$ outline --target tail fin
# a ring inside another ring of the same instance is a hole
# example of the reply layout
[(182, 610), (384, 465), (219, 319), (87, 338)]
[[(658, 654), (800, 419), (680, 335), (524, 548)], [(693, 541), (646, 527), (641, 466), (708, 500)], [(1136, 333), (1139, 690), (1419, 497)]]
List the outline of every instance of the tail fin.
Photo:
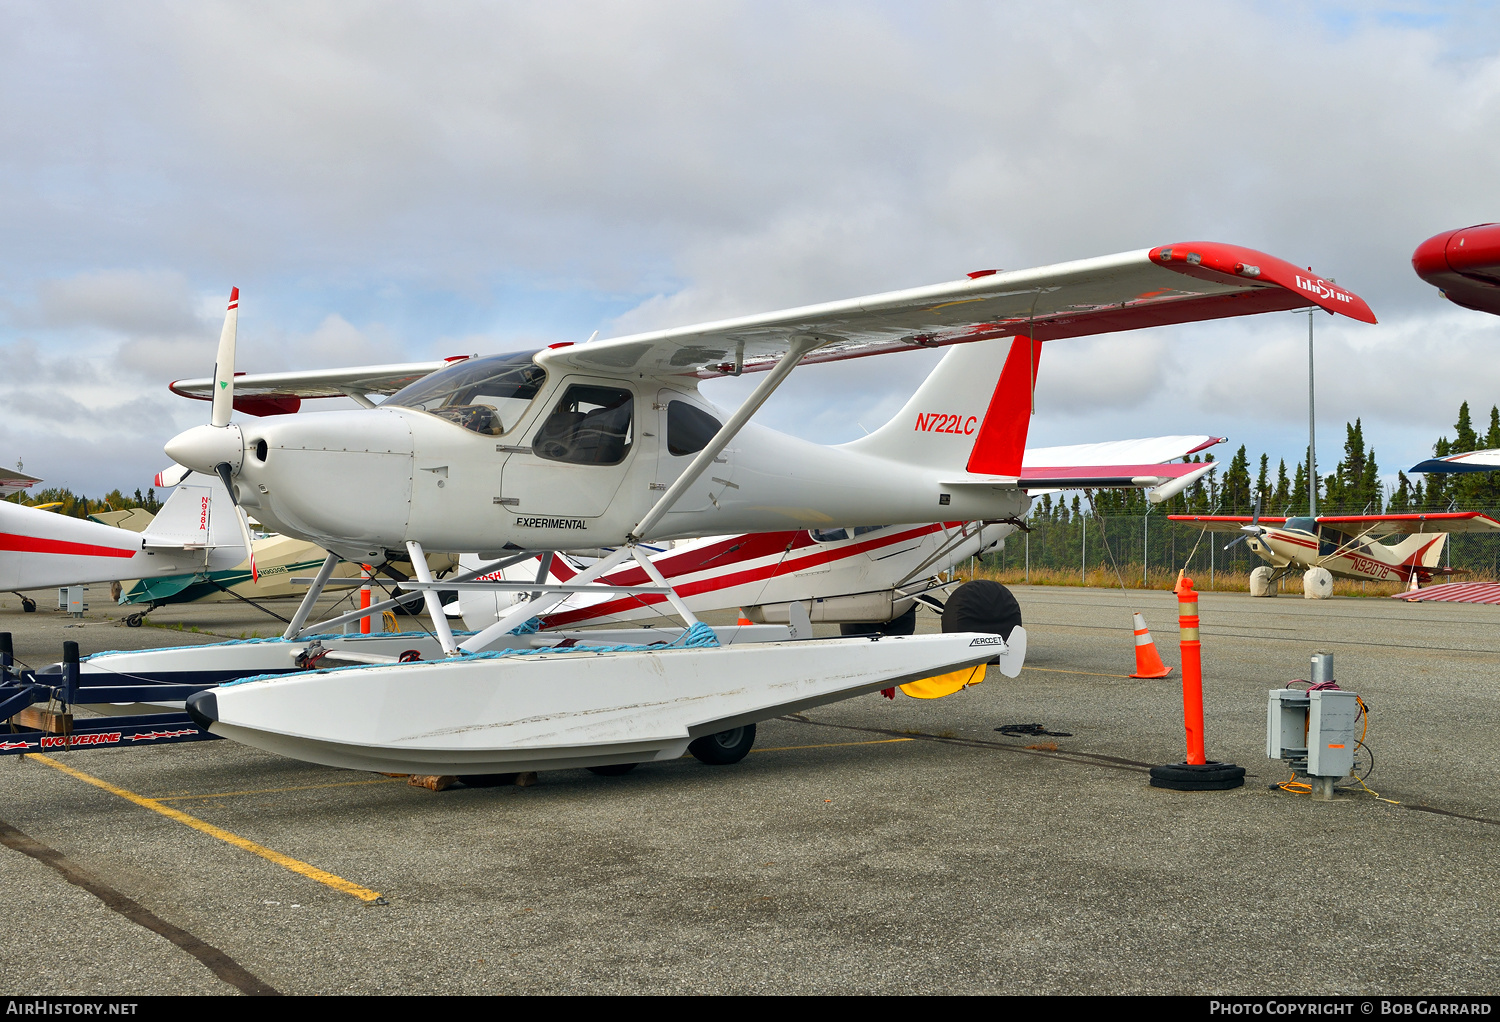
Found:
[(1401, 563), (1427, 568), (1438, 568), (1449, 534), (1418, 533), (1407, 536), (1390, 549), (1399, 558)]
[(1019, 477), (1031, 413), (1032, 393), (1042, 342), (1019, 337), (959, 344), (951, 348), (899, 413), (870, 435), (843, 446), (849, 449), (894, 461), (942, 469)]
[(212, 549), (223, 547), (239, 550), (243, 545), (237, 530), (236, 510), (219, 478), (199, 474), (190, 474), (180, 483), (142, 534), (146, 546), (159, 548)]

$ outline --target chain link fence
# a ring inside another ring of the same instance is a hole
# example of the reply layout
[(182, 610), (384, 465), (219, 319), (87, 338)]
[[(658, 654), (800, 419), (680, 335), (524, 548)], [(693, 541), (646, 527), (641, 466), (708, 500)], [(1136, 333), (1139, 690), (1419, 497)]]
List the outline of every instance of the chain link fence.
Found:
[[(1224, 550), (1236, 537), (1231, 534), (1207, 532), (1194, 524), (1170, 521), (1158, 510), (1146, 515), (1077, 516), (1065, 521), (1032, 518), (1029, 533), (1016, 533), (1007, 539), (1003, 550), (993, 551), (982, 558), (983, 573), (1006, 581), (1139, 588), (1172, 588), (1179, 570), (1185, 569), (1200, 589), (1247, 589), (1249, 572), (1265, 563), (1242, 542)], [(1500, 535), (1450, 534), (1442, 563), (1463, 571), (1454, 580), (1473, 581), (1500, 581)], [(1375, 594), (1385, 589), (1357, 582), (1338, 590)], [(1289, 588), (1300, 592), (1300, 572), (1294, 572)]]

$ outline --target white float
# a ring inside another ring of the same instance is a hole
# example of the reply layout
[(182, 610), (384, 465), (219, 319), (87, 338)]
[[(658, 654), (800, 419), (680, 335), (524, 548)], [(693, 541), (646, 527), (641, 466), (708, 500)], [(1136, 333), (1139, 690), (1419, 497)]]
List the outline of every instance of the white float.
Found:
[(344, 668), (241, 681), (189, 697), (188, 711), (214, 734), (280, 755), (330, 766), (374, 771), (469, 775), (622, 764), (677, 758), (692, 740), (792, 712), (1000, 658), (999, 673), (1014, 678), (1024, 654), (1024, 632), (1016, 628), (1009, 647), (999, 636), (976, 633), (820, 639), (714, 647), (610, 652), (586, 648)]

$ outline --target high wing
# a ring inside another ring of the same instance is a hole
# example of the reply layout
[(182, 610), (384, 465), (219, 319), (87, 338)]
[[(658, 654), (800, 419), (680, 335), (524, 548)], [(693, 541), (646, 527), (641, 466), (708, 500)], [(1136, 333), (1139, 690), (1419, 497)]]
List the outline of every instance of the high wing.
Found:
[[(1168, 520), (1198, 524), (1208, 531), (1238, 534), (1242, 532), (1241, 526), (1251, 524), (1254, 519), (1248, 515), (1168, 515)], [(1282, 525), (1288, 520), (1283, 517), (1261, 515), (1258, 524)]]
[[(538, 363), (554, 371), (576, 370), (605, 375), (691, 375), (707, 378), (771, 369), (795, 340), (811, 339), (819, 345), (801, 359), (804, 364), (1017, 335), (1046, 340), (1316, 306), (1372, 324), (1376, 319), (1363, 299), (1317, 275), (1259, 251), (1217, 243), (1190, 242), (1018, 271), (977, 271), (959, 281), (587, 343), (553, 345), (536, 355)], [(235, 406), (253, 415), (295, 411), (302, 398), (389, 394), (456, 360), (266, 374), (237, 374), (234, 382)], [(175, 394), (210, 400), (214, 380), (201, 378), (171, 383)]]
[[(235, 409), (254, 415), (276, 414), (280, 412), (295, 412), (302, 398), (359, 397), (372, 394), (388, 396), (417, 380), (466, 357), (462, 356), (443, 360), (318, 370), (255, 374), (237, 373), (234, 382)], [(181, 396), (207, 401), (212, 400), (213, 378), (174, 381), (168, 386), (171, 391)]]
[(691, 375), (711, 377), (770, 369), (790, 348), (793, 340), (815, 342), (802, 363), (826, 362), (921, 347), (934, 347), (1019, 334), (1045, 340), (1317, 306), (1372, 324), (1376, 320), (1363, 300), (1323, 278), (1264, 253), (1219, 243), (1190, 242), (1018, 271), (977, 271), (960, 281), (576, 345), (555, 345), (537, 355), (537, 362), (550, 370), (572, 370), (613, 375)]
[(43, 480), (17, 471), (0, 468), (0, 498), (8, 497), (18, 492), (28, 489)]
[(1428, 473), (1462, 473), (1500, 470), (1500, 449), (1466, 452), (1424, 461), (1413, 467), (1410, 471)]
[(1485, 533), (1500, 532), (1500, 521), (1480, 512), (1443, 512), (1366, 516), (1320, 516), (1317, 520), (1319, 524), (1333, 526), (1344, 532), (1368, 529), (1375, 535), (1472, 532)]
[(1500, 224), (1482, 224), (1444, 232), (1423, 242), (1413, 253), (1412, 266), (1420, 278), (1438, 288), (1441, 295), (1455, 304), (1474, 310), (1500, 315)]
[[(1381, 515), (1321, 516), (1316, 519), (1318, 524), (1334, 527), (1343, 532), (1365, 532), (1375, 536), (1424, 533), (1484, 532), (1500, 531), (1500, 522), (1481, 512), (1424, 513)], [(1210, 531), (1223, 532), (1240, 532), (1240, 525), (1252, 523), (1252, 516), (1220, 515), (1168, 515), (1169, 520), (1195, 523)], [(1287, 518), (1262, 515), (1259, 524), (1281, 525)]]

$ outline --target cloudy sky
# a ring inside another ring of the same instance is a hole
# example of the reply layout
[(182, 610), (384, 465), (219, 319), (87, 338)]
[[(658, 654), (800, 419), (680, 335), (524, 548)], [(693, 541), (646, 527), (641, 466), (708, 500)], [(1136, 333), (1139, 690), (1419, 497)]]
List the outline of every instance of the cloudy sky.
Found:
[[(1432, 233), (1500, 218), (1500, 17), (1489, 5), (1428, 3), (712, 3), (88, 3), (0, 1), (0, 463), (91, 493), (147, 485), (173, 432), (206, 418), (203, 405), (170, 396), (167, 380), (208, 374), (228, 287), (241, 287), (240, 369), (259, 371), (499, 351), (949, 280), (975, 268), (1017, 268), (1186, 240), (1236, 242), (1315, 268), (1368, 299), (1382, 322), (1374, 327), (1318, 315), (1320, 467), (1332, 469), (1347, 420), (1359, 416), (1388, 476), (1424, 457), (1463, 399), (1486, 410), (1500, 399), (1500, 320), (1448, 306), (1410, 271), (1410, 251)], [(1306, 442), (1306, 315), (1286, 314), (1048, 344), (1042, 367), (1034, 445), (1208, 431), (1294, 461)], [(768, 424), (830, 443), (854, 438), (895, 412), (932, 362), (925, 352), (801, 370), (763, 413)], [(706, 385), (710, 398), (731, 405), (745, 390), (742, 381)]]

